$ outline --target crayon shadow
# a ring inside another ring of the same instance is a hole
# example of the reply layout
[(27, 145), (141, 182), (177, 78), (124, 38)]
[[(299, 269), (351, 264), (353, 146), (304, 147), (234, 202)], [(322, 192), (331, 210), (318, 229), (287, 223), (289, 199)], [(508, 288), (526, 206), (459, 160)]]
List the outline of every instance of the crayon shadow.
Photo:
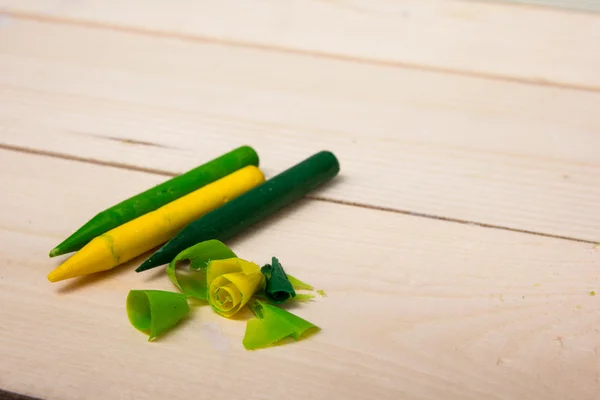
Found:
[(328, 199), (319, 196), (319, 193), (323, 190), (343, 183), (345, 179), (338, 175), (335, 179), (324, 184), (317, 189), (313, 191), (301, 198), (277, 211), (277, 212), (261, 221), (249, 227), (241, 233), (223, 242), (229, 247), (233, 247), (238, 243), (250, 237), (258, 231), (269, 228), (269, 225), (274, 224), (278, 221), (287, 218), (297, 212), (304, 207), (308, 207), (311, 202), (318, 201), (328, 201)]
[[(303, 207), (307, 206), (308, 203), (314, 200), (304, 198), (300, 200), (298, 200), (293, 204), (289, 205), (283, 209), (279, 210), (276, 214), (270, 216), (248, 227), (242, 232), (228, 239), (222, 241), (229, 247), (235, 249), (236, 245), (242, 243), (246, 240), (248, 240), (258, 232), (269, 229), (270, 226), (275, 225), (277, 221), (285, 219), (296, 212)], [(243, 255), (237, 254), (243, 259)]]
[(310, 198), (321, 198), (319, 193), (321, 193), (326, 189), (335, 188), (340, 185), (347, 183), (348, 176), (338, 174), (335, 178), (323, 184), (313, 191), (308, 193), (305, 197)]
[[(144, 275), (148, 278), (144, 281), (147, 282), (152, 282), (166, 277), (166, 275), (165, 271), (168, 264), (158, 266), (154, 268), (151, 270), (141, 271), (142, 275), (144, 272), (148, 272)], [(135, 272), (139, 275), (140, 272)], [(152, 271), (151, 273), (148, 271)]]
[[(157, 249), (153, 249), (129, 261), (109, 270), (95, 273), (88, 275), (72, 279), (62, 287), (57, 290), (58, 293), (67, 294), (81, 290), (108, 279), (113, 279), (123, 275), (126, 273), (135, 273), (135, 269), (138, 266), (153, 253)], [(161, 271), (163, 275), (165, 271)]]

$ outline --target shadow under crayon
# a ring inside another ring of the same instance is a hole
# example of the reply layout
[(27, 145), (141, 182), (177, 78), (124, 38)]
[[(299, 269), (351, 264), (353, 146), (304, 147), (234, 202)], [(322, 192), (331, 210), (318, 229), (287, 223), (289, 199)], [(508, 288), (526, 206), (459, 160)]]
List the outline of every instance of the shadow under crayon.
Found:
[[(166, 275), (165, 271), (168, 264), (163, 264), (165, 265), (158, 266), (152, 269), (153, 272), (151, 273), (146, 274), (146, 277), (145, 282), (152, 282), (165, 277)], [(143, 261), (152, 255), (154, 253), (150, 253)], [(137, 268), (140, 264), (141, 266), (141, 261), (136, 267)], [(136, 273), (134, 268), (134, 273), (139, 274), (137, 271)], [(141, 271), (144, 272), (146, 271)]]
[(338, 185), (343, 184), (345, 179), (341, 176), (337, 176), (337, 177), (321, 186), (303, 197), (277, 211), (272, 215), (254, 224), (241, 233), (223, 242), (230, 247), (234, 247), (237, 243), (242, 241), (253, 235), (257, 232), (268, 228), (279, 221), (289, 217), (303, 208), (308, 206), (311, 202), (318, 201), (327, 201), (328, 199), (320, 196), (320, 192), (328, 188), (334, 187)]

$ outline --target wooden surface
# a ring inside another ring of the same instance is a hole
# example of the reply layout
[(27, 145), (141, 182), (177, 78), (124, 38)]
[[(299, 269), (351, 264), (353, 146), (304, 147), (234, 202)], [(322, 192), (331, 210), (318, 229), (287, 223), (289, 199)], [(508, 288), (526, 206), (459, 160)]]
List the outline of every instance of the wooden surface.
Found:
[(487, 2), (440, 0), (248, 0), (241, 4), (235, 0), (130, 0), (125, 3), (115, 0), (0, 0), (0, 6), (15, 16), (91, 27), (187, 41), (218, 44), (233, 52), (237, 48), (248, 49), (273, 50), (283, 54), (298, 53), (311, 57), (343, 60), (352, 62), (483, 77), (494, 79), (577, 88), (583, 90), (600, 90), (600, 78), (597, 67), (600, 63), (600, 52), (591, 50), (600, 39), (597, 14), (574, 13), (547, 7), (528, 7), (500, 2)]
[(525, 5), (543, 6), (563, 8), (568, 10), (585, 11), (600, 12), (600, 0), (487, 0), (490, 1), (500, 2), (515, 3)]
[[(3, 190), (0, 203), (0, 389), (46, 399), (314, 398), (449, 399), (597, 399), (600, 395), (600, 248), (593, 247), (600, 235), (600, 15), (495, 2), (419, 0), (391, 1), (198, 1), (0, 0), (0, 180)], [(129, 289), (174, 289), (162, 271), (133, 274), (143, 257), (106, 274), (58, 284), (47, 283), (46, 274), (66, 258), (48, 259), (47, 252), (97, 211), (242, 144), (255, 146), (268, 177), (321, 149), (331, 150), (341, 159), (341, 174), (334, 182), (229, 243), (242, 257), (262, 263), (276, 254), (291, 273), (325, 290), (328, 296), (294, 308), (294, 312), (324, 328), (322, 332), (298, 343), (251, 352), (242, 349), (245, 321), (220, 318), (205, 307), (196, 308), (191, 319), (153, 344), (127, 322), (124, 304)]]

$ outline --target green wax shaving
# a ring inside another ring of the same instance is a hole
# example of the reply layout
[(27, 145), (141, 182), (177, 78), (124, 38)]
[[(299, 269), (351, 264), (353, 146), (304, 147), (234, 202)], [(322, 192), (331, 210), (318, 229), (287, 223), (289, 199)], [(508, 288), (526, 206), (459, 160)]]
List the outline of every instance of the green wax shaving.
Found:
[[(165, 270), (172, 283), (176, 285), (187, 297), (191, 297), (199, 299), (207, 299), (206, 268), (210, 260), (216, 260), (233, 258), (237, 257), (235, 253), (223, 243), (217, 240), (209, 240), (197, 244), (186, 249), (177, 255)], [(189, 271), (178, 271), (176, 268), (177, 261), (190, 260), (190, 266)]]
[(293, 301), (297, 301), (304, 302), (309, 301), (315, 298), (315, 295), (309, 294), (299, 293), (292, 299), (289, 300)]
[(266, 298), (271, 302), (275, 304), (281, 304), (287, 300), (296, 296), (294, 289), (277, 258), (272, 257), (272, 264), (267, 264), (261, 268), (261, 272), (265, 275), (266, 281), (264, 292)]
[(158, 336), (175, 326), (178, 322), (189, 314), (190, 309), (185, 295), (178, 293), (156, 290), (131, 290), (128, 295), (126, 305), (127, 312), (130, 323), (137, 329), (149, 335), (149, 342)]
[(258, 166), (259, 160), (255, 150), (248, 146), (241, 146), (187, 172), (125, 200), (101, 212), (95, 216), (50, 252), (50, 257), (56, 256), (79, 250), (94, 238), (110, 230), (126, 223), (140, 216), (155, 210), (162, 206), (226, 176), (240, 169), (250, 165)]
[(296, 278), (291, 275), (288, 274), (287, 277), (290, 282), (295, 290), (313, 290), (313, 286), (307, 283), (303, 282)]
[(243, 341), (244, 348), (251, 350), (268, 346), (288, 337), (291, 337), (298, 341), (304, 333), (310, 330), (320, 330), (320, 328), (309, 322), (285, 310), (258, 300), (254, 300), (250, 306), (258, 318), (248, 320)]
[(326, 297), (327, 296), (325, 291), (320, 289), (320, 290), (315, 291), (322, 297)]

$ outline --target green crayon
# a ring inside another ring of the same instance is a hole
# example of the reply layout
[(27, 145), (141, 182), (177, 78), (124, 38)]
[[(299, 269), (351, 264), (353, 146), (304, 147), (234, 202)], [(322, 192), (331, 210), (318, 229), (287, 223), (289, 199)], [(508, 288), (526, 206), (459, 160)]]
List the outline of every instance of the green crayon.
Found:
[(125, 200), (118, 204), (99, 213), (52, 250), (49, 255), (53, 257), (79, 250), (94, 238), (108, 231), (145, 214), (155, 210), (170, 202), (224, 177), (244, 167), (251, 165), (258, 166), (259, 162), (258, 156), (254, 149), (248, 146), (241, 146), (187, 172)]
[(170, 262), (182, 251), (200, 242), (212, 239), (224, 241), (232, 237), (302, 197), (314, 189), (335, 177), (340, 169), (338, 161), (333, 153), (326, 151), (321, 151), (308, 158), (260, 185), (207, 214), (183, 228), (177, 235), (158, 250), (138, 268), (136, 272), (147, 270)]

